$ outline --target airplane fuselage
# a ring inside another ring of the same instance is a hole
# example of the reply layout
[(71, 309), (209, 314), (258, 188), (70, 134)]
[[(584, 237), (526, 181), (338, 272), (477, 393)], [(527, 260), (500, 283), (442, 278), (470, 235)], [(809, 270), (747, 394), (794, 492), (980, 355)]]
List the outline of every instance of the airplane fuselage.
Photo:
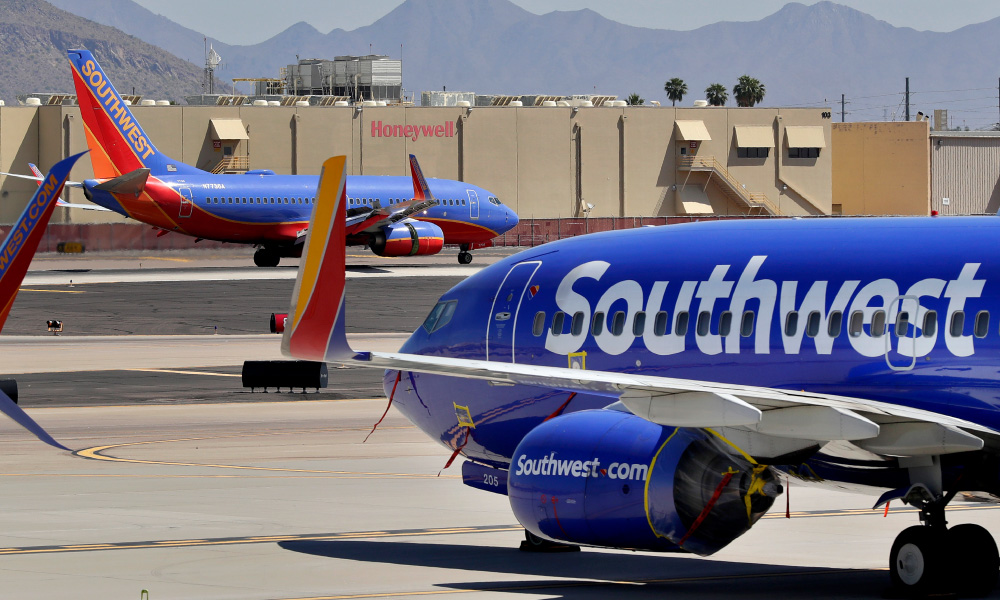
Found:
[[(318, 177), (250, 173), (243, 175), (187, 175), (150, 177), (142, 193), (137, 197), (130, 194), (114, 194), (94, 188), (104, 180), (86, 180), (87, 196), (96, 204), (167, 231), (175, 231), (199, 238), (239, 243), (292, 242), (306, 229), (315, 199)], [(508, 230), (517, 223), (516, 215), (485, 189), (458, 181), (430, 179), (429, 186), (439, 204), (417, 214), (412, 218), (437, 224), (444, 231), (445, 244), (475, 244), (485, 242)], [(376, 203), (389, 208), (414, 197), (411, 177), (367, 176), (351, 176), (347, 181), (348, 209), (370, 207)], [(362, 238), (354, 243), (366, 243)]]
[[(608, 371), (826, 393), (886, 402), (942, 413), (1000, 430), (1000, 377), (996, 365), (1000, 334), (1000, 262), (995, 260), (1000, 221), (997, 217), (949, 218), (833, 219), (700, 223), (599, 234), (552, 243), (519, 254), (475, 274), (445, 294), (440, 303), (455, 302), (446, 324), (420, 327), (400, 350), (406, 353)], [(456, 421), (456, 404), (466, 408), (475, 424), (462, 451), (477, 460), (506, 468), (519, 441), (548, 415), (610, 405), (609, 397), (526, 386), (503, 386), (436, 375), (403, 373), (393, 402), (430, 436), (453, 449), (463, 442), (467, 429)], [(390, 394), (397, 372), (385, 374), (385, 394)]]

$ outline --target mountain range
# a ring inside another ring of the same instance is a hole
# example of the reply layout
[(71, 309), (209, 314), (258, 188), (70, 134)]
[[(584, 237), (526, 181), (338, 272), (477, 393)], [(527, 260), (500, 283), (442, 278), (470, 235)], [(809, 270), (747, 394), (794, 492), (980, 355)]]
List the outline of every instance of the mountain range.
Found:
[[(661, 30), (622, 25), (587, 9), (535, 15), (506, 0), (407, 0), (373, 24), (350, 31), (338, 29), (323, 34), (304, 21), (261, 43), (238, 47), (207, 38), (224, 59), (219, 78), (276, 77), (280, 68), (301, 58), (332, 58), (337, 55), (379, 53), (403, 58), (404, 88), (417, 91), (441, 89), (482, 93), (614, 94), (622, 98), (633, 92), (666, 104), (663, 82), (675, 76), (686, 81), (689, 91), (682, 104), (688, 105), (715, 81), (730, 89), (740, 75), (751, 74), (766, 85), (765, 105), (831, 106), (838, 114), (841, 94), (847, 95), (850, 120), (878, 120), (889, 113), (900, 113), (905, 78), (910, 76), (912, 111), (951, 108), (954, 116), (996, 123), (997, 72), (993, 61), (1000, 47), (1000, 18), (945, 33), (899, 28), (848, 7), (825, 1), (809, 6), (792, 2), (764, 19), (750, 22), (720, 22), (689, 31)], [(127, 32), (200, 66), (204, 63), (205, 36), (143, 8), (131, 0), (49, 0), (68, 11)]]
[(102, 66), (122, 93), (136, 92), (154, 99), (177, 99), (189, 94), (200, 93), (203, 74), (200, 68), (138, 38), (59, 9), (42, 0), (3, 0), (0, 4), (0, 82), (0, 98), (8, 104), (16, 103), (16, 94), (40, 92), (74, 93), (66, 49), (84, 47), (93, 51), (100, 59)]

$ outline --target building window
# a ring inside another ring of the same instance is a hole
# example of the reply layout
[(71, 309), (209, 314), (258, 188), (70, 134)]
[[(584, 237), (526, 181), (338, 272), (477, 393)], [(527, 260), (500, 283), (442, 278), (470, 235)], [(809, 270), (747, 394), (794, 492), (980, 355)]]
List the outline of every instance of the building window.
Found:
[(789, 158), (812, 159), (818, 158), (820, 154), (820, 148), (807, 148), (789, 147)]
[(739, 147), (737, 150), (737, 154), (738, 158), (749, 158), (753, 159), (760, 158), (768, 158), (770, 149), (766, 147)]

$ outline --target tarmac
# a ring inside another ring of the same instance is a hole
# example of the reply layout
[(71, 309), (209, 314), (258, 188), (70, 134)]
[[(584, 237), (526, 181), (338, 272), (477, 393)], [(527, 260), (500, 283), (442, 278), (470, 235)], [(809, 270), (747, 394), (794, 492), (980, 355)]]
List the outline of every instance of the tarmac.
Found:
[[(4, 373), (18, 379), (23, 407), (74, 453), (52, 450), (4, 419), (0, 419), (0, 598), (137, 598), (147, 589), (150, 600), (181, 598), (274, 600), (446, 597), (469, 598), (879, 598), (888, 590), (887, 557), (895, 534), (918, 521), (912, 508), (893, 505), (887, 516), (870, 508), (875, 499), (793, 484), (769, 514), (748, 533), (712, 557), (584, 548), (582, 552), (537, 554), (517, 550), (523, 535), (504, 497), (463, 486), (458, 463), (443, 471), (450, 453), (392, 410), (367, 442), (363, 442), (386, 407), (378, 371), (330, 368), (330, 386), (318, 392), (255, 393), (241, 387), (241, 361), (278, 356), (279, 336), (266, 334), (270, 312), (287, 312), (292, 278), (255, 279), (247, 256), (194, 253), (174, 262), (144, 257), (141, 277), (137, 256), (39, 257), (30, 277), (58, 275), (70, 269), (96, 275), (94, 283), (25, 284), (0, 339)], [(437, 298), (473, 270), (458, 265), (450, 255), (428, 264), (416, 260), (352, 265), (348, 269), (387, 271), (379, 276), (348, 279), (348, 318), (355, 347), (396, 348), (420, 323)], [(1000, 531), (1000, 509), (991, 504), (957, 503), (948, 512), (950, 523), (975, 522)], [(45, 319), (62, 319), (65, 331), (57, 337), (45, 331)], [(236, 271), (220, 280), (205, 280), (203, 270)]]

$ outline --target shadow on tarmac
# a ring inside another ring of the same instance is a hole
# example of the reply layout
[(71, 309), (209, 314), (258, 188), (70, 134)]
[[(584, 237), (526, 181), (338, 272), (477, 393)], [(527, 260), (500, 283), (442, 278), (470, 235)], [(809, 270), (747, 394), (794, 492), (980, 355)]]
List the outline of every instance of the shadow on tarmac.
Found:
[(889, 583), (886, 571), (782, 566), (728, 562), (689, 556), (609, 553), (589, 548), (579, 553), (542, 554), (521, 552), (515, 548), (383, 541), (295, 541), (278, 543), (283, 549), (321, 557), (375, 563), (460, 570), (542, 578), (523, 580), (500, 578), (496, 581), (439, 583), (435, 586), (465, 590), (555, 595), (560, 598), (607, 598), (611, 594), (633, 598), (651, 596), (662, 598), (750, 598), (887, 598)]

